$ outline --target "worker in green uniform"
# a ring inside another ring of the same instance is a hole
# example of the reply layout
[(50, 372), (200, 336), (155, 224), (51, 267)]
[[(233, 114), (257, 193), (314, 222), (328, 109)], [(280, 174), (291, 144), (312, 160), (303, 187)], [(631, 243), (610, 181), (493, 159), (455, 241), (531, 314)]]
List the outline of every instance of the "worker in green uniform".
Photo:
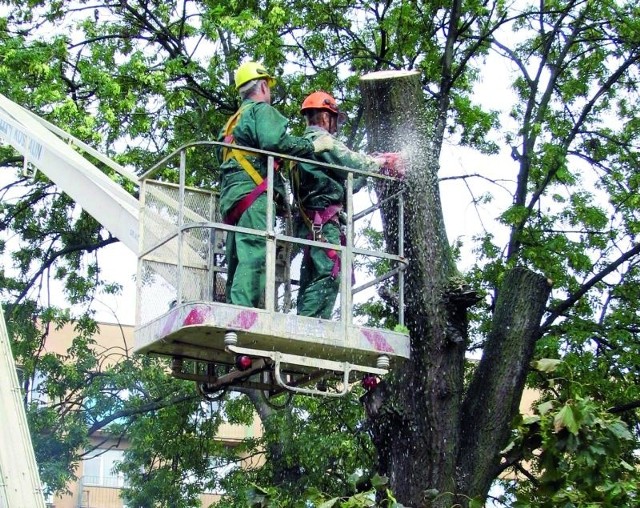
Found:
[[(221, 177), (219, 206), (224, 223), (265, 232), (267, 207), (272, 205), (275, 214), (275, 203), (267, 203), (267, 156), (246, 151), (241, 147), (253, 148), (295, 156), (308, 157), (314, 153), (332, 148), (333, 140), (329, 135), (313, 140), (287, 135), (287, 120), (271, 104), (271, 88), (276, 81), (259, 63), (250, 61), (242, 64), (235, 73), (235, 85), (242, 100), (240, 108), (229, 120), (221, 133), (219, 140), (238, 147), (218, 149)], [(226, 240), (226, 257), (228, 270), (225, 293), (227, 303), (250, 307), (258, 307), (265, 288), (266, 240), (256, 235), (229, 231)], [(284, 197), (285, 192), (281, 177), (277, 173), (274, 184), (274, 198)]]
[[(348, 171), (307, 163), (298, 162), (292, 174), (292, 188), (299, 210), (300, 219), (295, 227), (297, 237), (338, 245), (342, 243), (339, 216), (343, 209), (346, 193), (345, 183), (348, 176)], [(316, 247), (307, 247), (303, 256), (297, 305), (298, 315), (330, 319), (340, 286), (340, 256), (336, 250)], [(381, 154), (375, 157), (352, 151), (343, 143), (335, 138), (331, 149), (314, 155), (314, 160), (330, 164), (374, 172), (379, 171), (391, 176), (404, 177), (401, 161), (398, 154)], [(314, 92), (305, 99), (300, 110), (305, 117), (308, 126), (303, 136), (313, 143), (329, 134), (333, 137), (337, 132), (339, 124), (345, 117), (332, 96), (324, 92)], [(355, 193), (366, 184), (366, 176), (355, 176), (353, 189)]]

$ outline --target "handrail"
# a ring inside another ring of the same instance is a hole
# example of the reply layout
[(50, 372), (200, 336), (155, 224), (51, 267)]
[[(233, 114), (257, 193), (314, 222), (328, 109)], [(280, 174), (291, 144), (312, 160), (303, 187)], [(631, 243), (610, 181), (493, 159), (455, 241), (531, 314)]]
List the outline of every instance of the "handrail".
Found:
[(323, 162), (312, 159), (305, 158), (249, 147), (215, 141), (198, 141), (184, 144), (179, 147), (163, 158), (148, 170), (139, 176), (139, 180), (148, 179), (156, 171), (162, 167), (170, 160), (179, 155), (182, 151), (186, 151), (188, 148), (200, 146), (215, 146), (219, 147), (240, 149), (247, 152), (269, 156), (276, 158), (317, 165), (322, 167), (341, 170), (369, 177), (374, 177), (382, 180), (397, 181), (397, 178), (382, 174)]
[[(346, 327), (351, 326), (353, 317), (351, 309), (353, 302), (353, 295), (392, 277), (397, 277), (400, 291), (404, 291), (404, 271), (407, 265), (402, 238), (398, 241), (396, 254), (385, 250), (377, 251), (358, 248), (354, 246), (354, 225), (357, 220), (379, 209), (383, 204), (394, 200), (398, 200), (398, 213), (403, 214), (403, 190), (395, 192), (362, 211), (355, 213), (353, 199), (353, 183), (355, 175), (361, 175), (383, 181), (397, 181), (397, 178), (377, 173), (264, 150), (216, 141), (196, 141), (181, 146), (163, 158), (151, 168), (140, 176), (141, 189), (146, 188), (146, 182), (150, 182), (158, 171), (179, 158), (179, 166), (175, 167), (179, 172), (178, 196), (176, 204), (184, 203), (184, 195), (186, 191), (201, 191), (201, 189), (185, 186), (187, 159), (193, 148), (222, 147), (234, 148), (267, 157), (267, 197), (274, 201), (274, 162), (275, 158), (307, 163), (327, 168), (332, 168), (346, 172), (348, 176), (346, 180), (346, 245), (333, 245), (329, 247), (338, 252), (342, 261), (341, 266), (340, 309), (341, 319)], [(275, 310), (274, 290), (276, 286), (276, 245), (284, 243), (327, 248), (327, 243), (280, 234), (273, 229), (271, 220), (267, 220), (267, 231), (258, 231), (211, 221), (204, 217), (200, 220), (196, 217), (189, 217), (185, 224), (186, 214), (181, 209), (176, 216), (178, 222), (173, 233), (163, 235), (151, 246), (147, 246), (140, 256), (140, 260), (147, 256), (153, 262), (153, 251), (177, 235), (180, 247), (186, 231), (196, 228), (253, 234), (265, 238), (267, 247), (265, 263), (266, 269), (266, 278), (265, 309), (271, 312)], [(380, 276), (356, 288), (351, 285), (355, 255), (385, 259), (399, 264), (388, 273)], [(179, 273), (184, 265), (182, 247), (177, 250), (177, 264)], [(182, 282), (177, 278), (177, 301), (182, 302)], [(398, 222), (399, 236), (404, 237), (404, 220), (401, 216)], [(404, 325), (404, 312), (399, 308), (398, 322)], [(400, 306), (404, 304), (404, 295), (399, 295), (398, 301)], [(161, 180), (153, 180), (154, 184), (165, 185)], [(267, 207), (268, 215), (272, 212), (271, 207)], [(175, 187), (176, 183), (166, 183)]]

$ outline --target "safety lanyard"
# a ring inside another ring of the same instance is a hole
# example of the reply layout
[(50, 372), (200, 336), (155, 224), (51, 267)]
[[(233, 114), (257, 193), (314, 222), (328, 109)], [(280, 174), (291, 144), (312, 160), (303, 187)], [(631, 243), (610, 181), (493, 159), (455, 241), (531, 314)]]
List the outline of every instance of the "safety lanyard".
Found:
[(301, 216), (310, 231), (313, 231), (313, 223), (307, 214), (302, 204), (300, 197), (300, 172), (298, 164), (296, 161), (291, 161), (290, 170), (293, 191), (295, 200)]
[(313, 221), (308, 212), (303, 206), (300, 197), (300, 170), (297, 162), (292, 162), (290, 168), (294, 198), (298, 207), (301, 216), (311, 233), (313, 241), (319, 239), (321, 236), (322, 227), (336, 216), (344, 207), (340, 204), (329, 205), (326, 209), (321, 210), (312, 210), (313, 214)]

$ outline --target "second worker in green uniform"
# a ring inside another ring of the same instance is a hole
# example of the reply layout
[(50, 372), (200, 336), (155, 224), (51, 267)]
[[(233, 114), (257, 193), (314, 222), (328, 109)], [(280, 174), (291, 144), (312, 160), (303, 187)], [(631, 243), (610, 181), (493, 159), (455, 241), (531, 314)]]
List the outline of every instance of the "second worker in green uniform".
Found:
[[(296, 227), (296, 236), (337, 245), (342, 244), (339, 215), (343, 208), (346, 194), (345, 183), (349, 172), (334, 168), (299, 162), (293, 174), (293, 191), (300, 210), (300, 220)], [(297, 300), (297, 315), (330, 319), (340, 286), (340, 255), (336, 250), (316, 247), (307, 247), (302, 260), (299, 293)], [(343, 115), (340, 111), (334, 98), (325, 92), (314, 92), (306, 98), (300, 109), (308, 124), (303, 136), (312, 143), (329, 135), (335, 135)], [(314, 159), (320, 162), (361, 170), (376, 172), (382, 169), (387, 175), (403, 177), (400, 170), (387, 156), (373, 157), (349, 150), (345, 144), (335, 139), (330, 149), (314, 155)], [(354, 193), (366, 184), (366, 176), (354, 178)]]

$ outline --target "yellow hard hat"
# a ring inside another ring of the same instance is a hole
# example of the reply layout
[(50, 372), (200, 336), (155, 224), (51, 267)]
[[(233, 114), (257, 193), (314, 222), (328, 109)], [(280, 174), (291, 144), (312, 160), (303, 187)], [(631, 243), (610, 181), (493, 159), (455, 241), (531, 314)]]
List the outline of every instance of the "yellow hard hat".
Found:
[(266, 70), (262, 64), (253, 61), (249, 61), (240, 65), (235, 74), (235, 85), (237, 90), (243, 85), (250, 81), (257, 79), (266, 79), (270, 88), (274, 86), (276, 81)]

